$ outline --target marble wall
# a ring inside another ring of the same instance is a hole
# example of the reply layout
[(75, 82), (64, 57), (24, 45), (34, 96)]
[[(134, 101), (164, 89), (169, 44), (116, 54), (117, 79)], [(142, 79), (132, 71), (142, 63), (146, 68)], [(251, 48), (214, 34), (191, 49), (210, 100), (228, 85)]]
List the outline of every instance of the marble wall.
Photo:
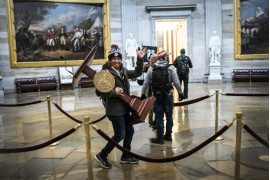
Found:
[[(138, 24), (138, 31), (140, 35), (138, 38), (141, 43), (148, 45), (155, 45), (155, 41), (153, 39), (152, 33), (155, 33), (153, 29), (153, 24), (151, 24), (151, 17), (150, 13), (146, 12), (145, 6), (160, 6), (179, 5), (196, 4), (196, 9), (192, 10), (190, 15), (186, 10), (175, 10), (184, 15), (179, 15), (179, 18), (183, 19), (187, 19), (187, 25), (188, 23), (187, 32), (188, 36), (187, 49), (187, 55), (191, 58), (194, 67), (190, 71), (190, 82), (203, 82), (203, 78), (206, 71), (205, 60), (205, 50), (204, 52), (205, 46), (205, 18), (204, 1), (188, 0), (184, 0), (180, 2), (176, 0), (165, 1), (159, 0), (154, 1), (146, 0), (137, 0)], [(153, 17), (159, 19), (163, 19), (178, 18), (171, 12), (167, 12), (169, 17), (164, 16), (161, 12), (160, 17)]]
[[(145, 6), (158, 6), (175, 5), (196, 4), (196, 7), (188, 18), (189, 23), (188, 28), (189, 32), (188, 39), (188, 54), (191, 58), (194, 66), (190, 73), (190, 82), (203, 82), (204, 76), (208, 73), (207, 60), (206, 26), (206, 18), (205, 5), (207, 0), (182, 0), (181, 2), (178, 0), (131, 0), (137, 2), (135, 4), (137, 20), (129, 23), (137, 24), (137, 30), (136, 39), (139, 46), (143, 45), (155, 45), (152, 37), (154, 32), (151, 22), (152, 22), (150, 13), (145, 10)], [(0, 0), (0, 76), (2, 76), (3, 87), (6, 93), (15, 92), (14, 78), (24, 77), (55, 76), (58, 78), (58, 74), (57, 67), (31, 68), (25, 68), (11, 69), (10, 65), (8, 43), (8, 37), (6, 21), (6, 7), (5, 0)], [(224, 74), (227, 82), (231, 82), (232, 69), (237, 68), (269, 68), (269, 60), (234, 60), (234, 39), (233, 6), (233, 0), (221, 0), (222, 38), (222, 57), (223, 67), (222, 71)], [(122, 50), (124, 46), (122, 28), (123, 30), (121, 7), (123, 0), (110, 0), (110, 15), (111, 37), (111, 42), (118, 44)], [(101, 65), (97, 65), (92, 67), (97, 70), (101, 68)]]
[(25, 68), (11, 69), (10, 66), (9, 48), (8, 43), (7, 21), (6, 12), (6, 5), (5, 0), (0, 0), (0, 76), (2, 76), (2, 86), (5, 92), (6, 93), (10, 93), (15, 92), (16, 87), (15, 86), (15, 78), (28, 77), (35, 77), (52, 76), (56, 76), (58, 80), (58, 72), (56, 67), (32, 68)]
[(252, 60), (235, 60), (234, 57), (234, 32), (233, 11), (233, 0), (222, 0), (222, 32), (223, 36), (222, 43), (222, 51), (223, 67), (223, 71), (225, 75), (226, 79), (226, 81), (231, 82), (232, 70), (233, 69), (237, 69), (237, 68), (241, 69), (248, 68), (269, 68), (269, 59), (261, 60), (256, 59)]

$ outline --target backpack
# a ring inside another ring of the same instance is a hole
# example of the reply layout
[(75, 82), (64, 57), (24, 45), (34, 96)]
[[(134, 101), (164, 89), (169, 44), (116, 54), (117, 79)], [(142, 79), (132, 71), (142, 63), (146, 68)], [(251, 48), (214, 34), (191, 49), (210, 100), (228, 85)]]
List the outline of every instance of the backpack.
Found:
[(152, 83), (151, 83), (154, 96), (160, 101), (164, 101), (167, 96), (169, 93), (170, 89), (172, 89), (172, 85), (169, 81), (169, 78), (168, 67), (171, 65), (167, 64), (167, 65), (163, 67), (157, 66), (155, 65), (156, 64), (152, 65)]
[(178, 60), (179, 58), (177, 70), (178, 74), (185, 75), (189, 73), (189, 68), (188, 59), (190, 59), (186, 56), (184, 56), (184, 59), (181, 55), (180, 57), (179, 55)]

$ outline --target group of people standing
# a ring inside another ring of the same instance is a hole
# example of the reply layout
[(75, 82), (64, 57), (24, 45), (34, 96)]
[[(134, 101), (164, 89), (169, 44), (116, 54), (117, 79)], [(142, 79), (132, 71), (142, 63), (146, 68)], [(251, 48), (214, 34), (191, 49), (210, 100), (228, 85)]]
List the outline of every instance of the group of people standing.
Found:
[(16, 30), (16, 34), (17, 48), (19, 50), (27, 50), (25, 49), (35, 50), (42, 47), (48, 51), (55, 50), (59, 49), (59, 48), (63, 50), (73, 48), (74, 52), (82, 50), (87, 46), (92, 47), (96, 45), (99, 47), (103, 47), (103, 32), (102, 27), (96, 27), (91, 30), (87, 30), (76, 28), (74, 28), (73, 32), (67, 33), (65, 28), (63, 27), (59, 29), (51, 28), (46, 29), (45, 32), (29, 31), (25, 28), (21, 28)]
[[(188, 98), (188, 72), (190, 71), (186, 71), (187, 74), (179, 74), (182, 64), (186, 64), (187, 68), (192, 68), (192, 64), (190, 58), (185, 55), (185, 50), (181, 49), (181, 57), (177, 57), (173, 65), (169, 65), (169, 53), (164, 49), (157, 54), (151, 55), (150, 60), (151, 66), (149, 66), (142, 89), (141, 99), (146, 99), (146, 91), (149, 86), (153, 89), (153, 94), (157, 99), (154, 104), (154, 112), (156, 117), (157, 133), (157, 137), (151, 139), (151, 142), (157, 144), (164, 144), (164, 141), (172, 141), (172, 133), (173, 121), (172, 117), (174, 104), (173, 99), (173, 84), (177, 90), (179, 95), (179, 101), (181, 101)], [(136, 66), (134, 70), (129, 70), (124, 67), (122, 61), (122, 53), (116, 44), (112, 46), (108, 56), (108, 61), (103, 65), (102, 69), (110, 72), (113, 76), (115, 80), (115, 88), (107, 93), (103, 93), (96, 90), (96, 95), (102, 98), (105, 103), (106, 115), (112, 124), (114, 133), (112, 139), (118, 143), (123, 139), (123, 147), (131, 151), (131, 144), (134, 132), (133, 125), (130, 124), (130, 116), (129, 107), (118, 97), (123, 93), (130, 95), (130, 85), (128, 79), (139, 77), (143, 71), (143, 58), (147, 52), (146, 48), (137, 51), (137, 55)], [(105, 146), (94, 158), (104, 168), (111, 168), (112, 166), (107, 159), (108, 155), (113, 149), (115, 147), (112, 143), (108, 142)], [(129, 154), (123, 153), (120, 160), (120, 163), (128, 163), (133, 164), (138, 163), (138, 159), (131, 156)], [(166, 123), (165, 134), (164, 132), (164, 112), (166, 116)], [(181, 85), (184, 80), (184, 95), (182, 92)], [(167, 81), (163, 86), (159, 85), (158, 81), (162, 82)], [(162, 86), (161, 89), (157, 86)]]
[(56, 45), (55, 41), (59, 39), (59, 41), (62, 50), (66, 49), (67, 44), (67, 40), (71, 42), (73, 46), (73, 51), (77, 52), (78, 51), (82, 50), (85, 46), (93, 47), (94, 45), (101, 46), (103, 45), (102, 36), (102, 32), (101, 28), (96, 28), (91, 35), (90, 30), (85, 30), (77, 28), (74, 29), (74, 34), (72, 35), (73, 34), (68, 35), (63, 27), (62, 29), (61, 27), (61, 32), (57, 35), (56, 36), (53, 27), (52, 29), (48, 29), (46, 33), (44, 34), (44, 38), (46, 41), (47, 49), (50, 50)]

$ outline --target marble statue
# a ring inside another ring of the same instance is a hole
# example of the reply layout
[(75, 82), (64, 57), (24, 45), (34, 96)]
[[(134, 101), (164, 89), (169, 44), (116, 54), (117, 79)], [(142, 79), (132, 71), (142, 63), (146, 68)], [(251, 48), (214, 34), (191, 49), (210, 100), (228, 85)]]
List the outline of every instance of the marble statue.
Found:
[(133, 34), (131, 33), (129, 33), (129, 37), (126, 41), (125, 45), (125, 49), (127, 54), (127, 58), (126, 63), (127, 61), (127, 67), (135, 67), (136, 62), (137, 58), (137, 53), (136, 51), (138, 47), (137, 43), (135, 38), (133, 38)]
[(213, 31), (213, 34), (210, 39), (209, 44), (209, 52), (210, 64), (215, 64), (219, 65), (220, 64), (221, 52), (221, 42), (219, 36), (218, 36), (216, 31)]

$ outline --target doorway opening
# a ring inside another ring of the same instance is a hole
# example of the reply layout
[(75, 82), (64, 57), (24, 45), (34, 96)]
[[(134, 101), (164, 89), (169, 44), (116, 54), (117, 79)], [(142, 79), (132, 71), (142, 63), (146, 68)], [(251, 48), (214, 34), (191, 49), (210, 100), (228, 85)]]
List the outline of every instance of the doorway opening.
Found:
[(157, 52), (158, 52), (162, 50), (167, 50), (170, 54), (171, 52), (170, 59), (170, 63), (173, 63), (174, 59), (178, 56), (180, 55), (180, 49), (185, 48), (187, 54), (187, 20), (185, 19), (178, 19), (176, 20), (156, 20), (155, 24), (156, 30), (156, 36)]

